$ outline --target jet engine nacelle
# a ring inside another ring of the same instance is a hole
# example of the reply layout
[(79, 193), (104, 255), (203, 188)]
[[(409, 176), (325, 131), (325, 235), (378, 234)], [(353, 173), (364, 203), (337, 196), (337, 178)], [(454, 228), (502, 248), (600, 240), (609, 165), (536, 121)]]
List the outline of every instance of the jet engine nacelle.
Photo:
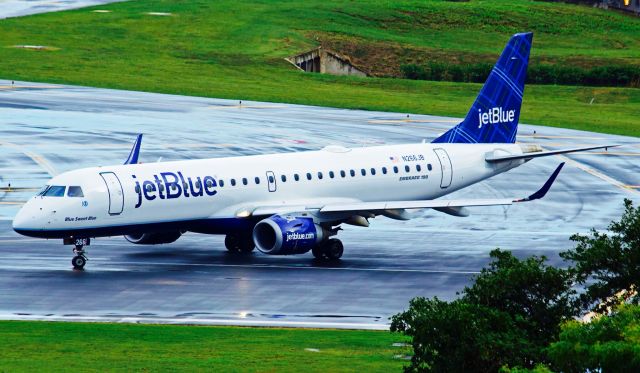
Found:
[(253, 239), (256, 246), (262, 253), (273, 255), (286, 255), (306, 253), (328, 236), (328, 234), (322, 227), (315, 223), (311, 217), (274, 215), (261, 221), (254, 227), (253, 234)]
[(130, 242), (136, 244), (143, 244), (150, 245), (171, 243), (175, 241), (183, 234), (179, 231), (169, 231), (171, 232), (151, 233), (139, 233), (127, 235), (123, 236)]

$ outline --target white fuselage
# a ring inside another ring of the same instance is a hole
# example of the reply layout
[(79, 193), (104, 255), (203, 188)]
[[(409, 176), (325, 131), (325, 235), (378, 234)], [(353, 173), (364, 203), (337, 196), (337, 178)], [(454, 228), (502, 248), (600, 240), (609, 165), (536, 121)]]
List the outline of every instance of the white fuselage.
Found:
[[(424, 143), (349, 149), (337, 146), (329, 146), (319, 151), (154, 163), (87, 168), (68, 172), (52, 178), (48, 185), (63, 186), (81, 186), (83, 197), (55, 196), (36, 196), (30, 199), (15, 218), (14, 229), (30, 236), (58, 238), (83, 236), (90, 237), (124, 234), (147, 229), (160, 223), (177, 229), (217, 233), (243, 226), (234, 224), (259, 206), (312, 206), (330, 203), (339, 203), (434, 199), (488, 178), (524, 163), (520, 160), (500, 163), (485, 162), (486, 153), (521, 154), (523, 149), (518, 144), (434, 144)], [(217, 227), (216, 221), (226, 222)], [(209, 228), (201, 228), (204, 221)]]

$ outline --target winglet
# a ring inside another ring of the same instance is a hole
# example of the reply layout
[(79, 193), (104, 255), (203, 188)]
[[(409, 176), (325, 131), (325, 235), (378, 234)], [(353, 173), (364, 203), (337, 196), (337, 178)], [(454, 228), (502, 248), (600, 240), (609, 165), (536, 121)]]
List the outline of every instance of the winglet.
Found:
[(138, 134), (135, 142), (133, 146), (127, 159), (124, 164), (137, 164), (138, 162), (139, 153), (142, 139), (142, 134)]
[(566, 162), (562, 162), (555, 170), (543, 186), (537, 191), (528, 197), (523, 199), (515, 200), (512, 202), (523, 202), (535, 200), (543, 198), (549, 190), (552, 185)]

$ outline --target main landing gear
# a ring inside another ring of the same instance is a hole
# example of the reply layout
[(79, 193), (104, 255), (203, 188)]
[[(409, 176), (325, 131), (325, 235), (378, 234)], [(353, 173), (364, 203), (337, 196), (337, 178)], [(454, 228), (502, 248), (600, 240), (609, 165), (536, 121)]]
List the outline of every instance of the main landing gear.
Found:
[(344, 250), (344, 246), (340, 240), (335, 238), (331, 238), (317, 246), (312, 249), (312, 253), (316, 259), (323, 260), (336, 260), (340, 259), (343, 254)]
[(83, 270), (84, 266), (86, 265), (87, 257), (85, 256), (86, 252), (83, 248), (83, 246), (82, 245), (78, 245), (74, 247), (73, 251), (76, 256), (75, 255), (71, 262), (72, 264), (74, 269), (79, 270)]
[(253, 240), (250, 235), (246, 235), (228, 234), (225, 238), (225, 246), (229, 252), (236, 253), (250, 254), (254, 250), (255, 246)]

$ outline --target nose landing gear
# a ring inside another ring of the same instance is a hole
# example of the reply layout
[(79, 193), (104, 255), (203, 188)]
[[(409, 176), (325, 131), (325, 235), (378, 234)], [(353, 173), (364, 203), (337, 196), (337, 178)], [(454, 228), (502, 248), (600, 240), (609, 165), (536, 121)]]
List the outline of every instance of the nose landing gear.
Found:
[(87, 258), (85, 255), (86, 251), (84, 250), (82, 245), (79, 245), (74, 247), (73, 251), (76, 256), (74, 256), (71, 262), (73, 266), (74, 269), (78, 270), (82, 270), (86, 264)]

